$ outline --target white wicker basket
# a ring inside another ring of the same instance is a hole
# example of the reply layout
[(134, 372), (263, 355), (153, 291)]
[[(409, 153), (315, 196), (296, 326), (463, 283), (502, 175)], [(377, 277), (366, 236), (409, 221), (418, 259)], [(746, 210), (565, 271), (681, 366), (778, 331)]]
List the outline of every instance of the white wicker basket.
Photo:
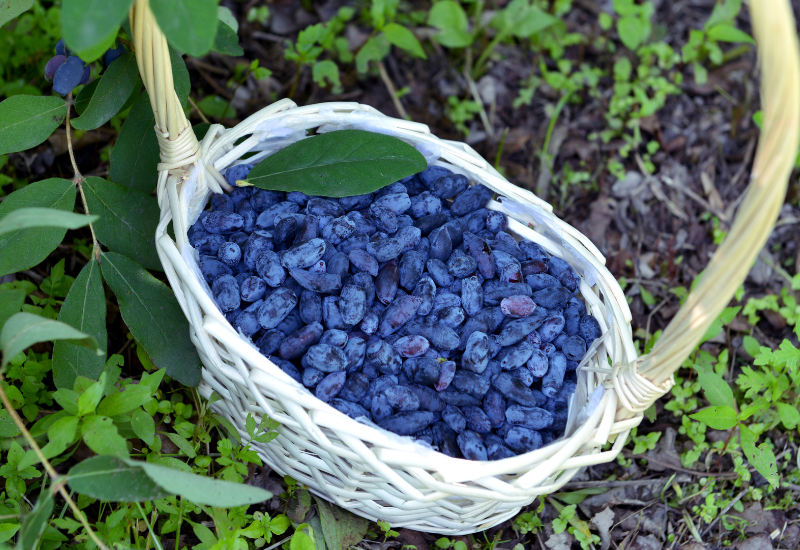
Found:
[[(393, 526), (454, 535), (486, 529), (510, 518), (539, 495), (556, 491), (583, 467), (614, 460), (648, 405), (671, 388), (673, 373), (732, 296), (767, 237), (780, 207), (797, 145), (800, 116), (797, 50), (791, 13), (785, 0), (762, 0), (752, 14), (764, 65), (764, 134), (757, 156), (753, 186), (733, 228), (709, 267), (706, 276), (650, 354), (637, 360), (630, 327), (631, 317), (624, 294), (604, 264), (604, 258), (587, 238), (552, 214), (551, 207), (526, 190), (513, 186), (467, 145), (435, 138), (424, 125), (386, 117), (371, 107), (352, 103), (331, 103), (300, 107), (285, 99), (262, 110), (230, 130), (215, 124), (198, 144), (173, 91), (166, 40), (156, 24), (146, 0), (136, 0), (131, 16), (137, 60), (154, 109), (163, 160), (157, 190), (162, 213), (155, 240), (163, 267), (191, 327), (191, 336), (204, 365), (200, 394), (208, 398), (214, 390), (224, 398), (212, 407), (231, 421), (245, 439), (246, 415), (266, 415), (280, 423), (278, 438), (267, 444), (253, 444), (263, 460), (273, 469), (308, 485), (312, 492), (365, 518), (386, 520)], [(357, 422), (322, 402), (275, 366), (233, 329), (215, 305), (196, 265), (196, 253), (187, 242), (187, 230), (205, 206), (209, 193), (231, 189), (219, 173), (248, 153), (257, 153), (246, 162), (257, 161), (306, 135), (306, 130), (318, 128), (320, 132), (355, 128), (391, 134), (416, 146), (433, 163), (447, 167), (493, 189), (502, 198), (488, 207), (508, 214), (512, 233), (536, 241), (550, 253), (565, 258), (582, 277), (580, 292), (604, 331), (579, 369), (578, 386), (571, 403), (566, 434), (545, 448), (492, 463), (450, 458), (403, 437)], [(166, 233), (172, 221), (175, 241)], [(609, 450), (601, 450), (608, 441), (615, 441)], [(711, 278), (724, 270), (725, 278)]]

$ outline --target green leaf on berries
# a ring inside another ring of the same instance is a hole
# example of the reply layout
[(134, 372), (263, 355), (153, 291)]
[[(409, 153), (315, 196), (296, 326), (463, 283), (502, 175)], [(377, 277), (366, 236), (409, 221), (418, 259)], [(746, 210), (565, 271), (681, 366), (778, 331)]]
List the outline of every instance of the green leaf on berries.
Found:
[[(0, 272), (0, 276), (29, 269), (43, 261), (62, 241), (67, 231), (64, 227), (39, 227), (22, 229), (0, 235)], [(52, 208), (62, 211), (72, 211), (75, 205), (76, 191), (75, 185), (67, 179), (52, 178), (29, 184), (21, 189), (10, 194), (0, 203), (0, 220), (13, 211), (24, 208)]]
[(154, 131), (155, 119), (147, 92), (143, 92), (133, 105), (122, 127), (115, 145), (110, 156), (110, 179), (117, 183), (144, 193), (151, 193), (157, 182), (157, 165), (160, 161), (159, 145)]
[(186, 385), (196, 387), (200, 380), (200, 360), (196, 350), (189, 337), (189, 325), (172, 291), (163, 283), (151, 275), (137, 263), (122, 255), (110, 252), (102, 255), (101, 266), (104, 278), (117, 297), (122, 317), (135, 339), (143, 345), (148, 356), (158, 368), (166, 368), (166, 374)]
[(150, 6), (161, 29), (171, 45), (177, 49), (195, 57), (199, 57), (205, 54), (211, 49), (214, 42), (217, 18), (217, 0), (178, 0), (150, 2)]
[(97, 87), (102, 79), (102, 78), (94, 80), (83, 87), (74, 100), (73, 104), (78, 115), (82, 115), (88, 106)]
[(58, 96), (38, 96), (16, 95), (0, 102), (0, 155), (13, 152), (23, 151), (34, 147), (45, 141), (57, 127), (62, 124), (66, 116), (66, 102)]
[(217, 31), (212, 50), (227, 55), (237, 57), (241, 56), (245, 53), (239, 45), (239, 40), (235, 31), (228, 25), (220, 20), (218, 20), (217, 27)]
[(130, 96), (136, 83), (138, 74), (138, 68), (134, 53), (125, 53), (109, 65), (97, 86), (83, 115), (71, 122), (75, 128), (83, 130), (95, 129), (103, 125), (119, 112)]
[(0, 29), (6, 23), (28, 10), (33, 6), (35, 0), (0, 0)]
[[(107, 342), (106, 315), (106, 300), (99, 265), (93, 258), (83, 268), (70, 289), (59, 313), (59, 320), (92, 336), (99, 342), (103, 343)], [(104, 358), (83, 347), (64, 341), (59, 341), (54, 344), (53, 355), (53, 379), (56, 387), (71, 389), (77, 376), (96, 380), (100, 375), (104, 366)]]
[(100, 215), (100, 219), (94, 226), (98, 240), (112, 250), (133, 259), (148, 269), (161, 271), (162, 269), (155, 247), (154, 237), (159, 218), (159, 209), (155, 198), (149, 195), (97, 177), (88, 177), (83, 184), (89, 211)]
[(34, 344), (47, 341), (60, 340), (67, 340), (84, 345), (94, 350), (100, 355), (105, 354), (94, 338), (64, 323), (25, 312), (19, 312), (8, 319), (0, 332), (0, 348), (3, 352), (2, 367), (5, 367), (10, 359)]
[(260, 162), (250, 173), (246, 181), (262, 189), (286, 191), (301, 191), (307, 194), (331, 197), (342, 197), (368, 193), (425, 169), (427, 164), (423, 155), (412, 146), (395, 137), (359, 130), (343, 130), (311, 137), (292, 144)]
[[(68, 47), (79, 54), (101, 44), (107, 44), (110, 36), (112, 41), (116, 36), (119, 26), (127, 14), (133, 0), (64, 0), (62, 4), (61, 20), (64, 39)], [(87, 63), (95, 59), (83, 58)]]

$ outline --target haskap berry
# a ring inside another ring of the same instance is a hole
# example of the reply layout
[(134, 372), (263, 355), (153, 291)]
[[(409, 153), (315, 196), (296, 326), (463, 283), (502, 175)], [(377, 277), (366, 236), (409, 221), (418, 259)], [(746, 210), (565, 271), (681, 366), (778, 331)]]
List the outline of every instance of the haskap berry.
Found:
[[(452, 457), (474, 460), (499, 460), (532, 451), (560, 437), (566, 425), (569, 398), (575, 389), (579, 364), (603, 331), (578, 295), (580, 277), (566, 261), (548, 255), (538, 244), (508, 234), (508, 217), (502, 212), (486, 208), (494, 192), (438, 165), (372, 193), (337, 199), (241, 187), (212, 199), (210, 207), (189, 230), (189, 242), (200, 254), (199, 267), (218, 304), (236, 329), (282, 370), (331, 406), (357, 420), (367, 420), (399, 435), (411, 437)], [(232, 185), (246, 178), (253, 166), (242, 162), (227, 169), (223, 177)], [(68, 52), (62, 51), (47, 66), (55, 74), (69, 62)], [(78, 82), (84, 67), (76, 59), (68, 76)], [(125, 51), (121, 47), (106, 53), (106, 65)]]

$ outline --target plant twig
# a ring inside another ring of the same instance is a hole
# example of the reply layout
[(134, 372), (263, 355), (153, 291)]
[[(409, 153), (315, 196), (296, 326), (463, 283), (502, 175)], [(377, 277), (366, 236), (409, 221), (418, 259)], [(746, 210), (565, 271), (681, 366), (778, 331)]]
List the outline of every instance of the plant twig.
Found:
[[(67, 96), (67, 109), (65, 123), (67, 144), (70, 159), (75, 175), (73, 180), (79, 192), (81, 199), (85, 215), (90, 215), (87, 200), (82, 185), (84, 179), (79, 170), (75, 158), (72, 143), (70, 119), (70, 115), (72, 106), (72, 91)], [(93, 253), (98, 262), (100, 258), (100, 247), (94, 229), (93, 224), (89, 222), (89, 226), (93, 242)]]
[(207, 118), (192, 99), (191, 96), (187, 96), (188, 101), (193, 108), (197, 113), (203, 122), (210, 124), (210, 122)]
[[(136, 505), (149, 531), (149, 537), (148, 541), (152, 539), (158, 550), (163, 550), (163, 548), (153, 529), (151, 524), (146, 515), (139, 502), (136, 502)], [(149, 547), (149, 541), (148, 543), (148, 549)]]
[[(0, 399), (16, 425), (44, 467), (53, 482), (53, 489), (57, 489), (72, 510), (74, 516), (80, 521), (88, 535), (99, 549), (104, 550), (110, 549), (98, 538), (96, 534), (91, 528), (85, 516), (72, 499), (66, 490), (63, 483), (60, 482), (61, 478), (43, 454), (40, 448), (13, 407), (1, 385), (0, 386)], [(0, 374), (0, 383), (3, 379), (2, 374)]]
[(381, 78), (383, 81), (390, 95), (394, 105), (400, 117), (404, 119), (408, 120), (409, 116), (397, 95), (396, 89), (387, 71), (383, 61), (379, 61), (377, 64)]

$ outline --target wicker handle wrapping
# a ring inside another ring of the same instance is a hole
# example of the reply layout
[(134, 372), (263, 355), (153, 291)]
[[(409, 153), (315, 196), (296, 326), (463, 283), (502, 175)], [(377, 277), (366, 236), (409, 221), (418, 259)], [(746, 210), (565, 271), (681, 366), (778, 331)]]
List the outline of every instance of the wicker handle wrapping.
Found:
[[(669, 325), (650, 353), (629, 364), (615, 366), (613, 377), (620, 401), (618, 420), (630, 417), (648, 407), (671, 387), (672, 375), (697, 345), (708, 328), (720, 314), (748, 273), (757, 255), (770, 234), (782, 205), (800, 137), (800, 63), (793, 15), (788, 0), (757, 0), (749, 4), (762, 70), (763, 129), (753, 167), (751, 185), (727, 237), (712, 258), (701, 280)], [(155, 116), (162, 161), (159, 167), (159, 199), (174, 202), (177, 184), (186, 181), (200, 154), (200, 146), (184, 114), (174, 89), (167, 41), (156, 22), (147, 0), (135, 0), (130, 16), (136, 58)], [(172, 210), (179, 247), (185, 236), (185, 215)], [(208, 170), (213, 177), (207, 184), (214, 189), (225, 184), (213, 170)]]

